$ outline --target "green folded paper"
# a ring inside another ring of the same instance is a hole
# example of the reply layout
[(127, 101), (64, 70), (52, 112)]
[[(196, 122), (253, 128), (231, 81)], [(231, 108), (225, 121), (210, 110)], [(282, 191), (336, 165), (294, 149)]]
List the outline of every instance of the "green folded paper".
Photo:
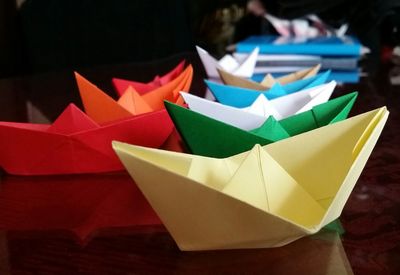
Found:
[(164, 101), (167, 110), (182, 138), (191, 152), (197, 155), (220, 158), (224, 158), (249, 150), (256, 144), (265, 145), (277, 141), (339, 121), (346, 119), (355, 101), (358, 93), (354, 92), (315, 106), (311, 110), (277, 121), (271, 116), (258, 128), (248, 131), (235, 127), (172, 103)]

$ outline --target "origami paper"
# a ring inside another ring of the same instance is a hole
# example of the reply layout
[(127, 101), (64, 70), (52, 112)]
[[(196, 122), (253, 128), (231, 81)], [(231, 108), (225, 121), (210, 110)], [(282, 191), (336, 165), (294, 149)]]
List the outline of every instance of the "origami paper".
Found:
[(141, 226), (152, 225), (160, 225), (161, 222), (137, 187), (127, 173), (113, 173), (111, 174), (75, 175), (61, 176), (40, 176), (30, 177), (2, 176), (0, 198), (0, 230), (16, 231), (61, 231), (74, 234), (81, 243), (87, 243), (91, 237), (106, 230), (117, 229), (137, 228)]
[(166, 84), (176, 78), (183, 70), (186, 61), (181, 61), (175, 68), (165, 74), (161, 76), (155, 76), (153, 80), (147, 83), (145, 83), (129, 80), (117, 78), (112, 78), (112, 83), (118, 95), (122, 96), (129, 87), (130, 86), (136, 90), (140, 94), (144, 94)]
[(322, 65), (316, 65), (316, 66), (295, 72), (275, 79), (271, 74), (267, 74), (261, 82), (259, 83), (255, 81), (248, 79), (236, 76), (227, 72), (223, 70), (218, 70), (220, 77), (224, 84), (243, 88), (256, 90), (263, 91), (270, 88), (277, 82), (281, 84), (287, 84), (299, 80), (305, 79), (309, 77), (315, 76), (318, 72), (321, 66)]
[(264, 94), (269, 100), (297, 92), (303, 89), (311, 88), (325, 83), (331, 71), (326, 72), (306, 79), (293, 82), (288, 84), (282, 85), (275, 83), (271, 88), (264, 91), (260, 91), (221, 84), (206, 80), (204, 81), (214, 96), (220, 103), (238, 108), (242, 108), (251, 105), (254, 101), (260, 94)]
[(213, 57), (205, 50), (197, 46), (196, 47), (197, 51), (200, 58), (203, 64), (207, 74), (211, 78), (218, 78), (219, 76), (217, 70), (219, 68), (238, 76), (247, 77), (252, 77), (253, 73), (255, 67), (258, 54), (259, 51), (257, 47), (253, 50), (251, 52), (249, 55), (242, 59), (237, 59), (232, 56), (228, 54), (226, 55), (218, 61)]
[(299, 80), (308, 78), (316, 75), (322, 66), (319, 64), (310, 68), (301, 70), (276, 78), (274, 78), (271, 74), (267, 74), (263, 81), (260, 83), (265, 86), (270, 87), (277, 82), (281, 84), (286, 84)]
[[(258, 54), (257, 61), (253, 76), (250, 78), (257, 81), (258, 78), (253, 77), (258, 74), (265, 74), (260, 79), (264, 78), (266, 73), (290, 73), (304, 69), (308, 67), (315, 66), (319, 64), (321, 65), (321, 69), (330, 69), (334, 71), (341, 70), (354, 70), (358, 68), (358, 61), (359, 57), (355, 56), (328, 56), (291, 54)], [(240, 53), (236, 52), (232, 54), (237, 58), (248, 55), (248, 53)]]
[[(165, 102), (166, 108), (188, 149), (194, 154), (212, 157), (226, 157), (249, 150), (256, 144), (265, 145), (274, 142), (296, 135), (330, 124), (346, 119), (357, 97), (357, 93), (354, 92), (315, 106), (310, 110), (278, 121), (272, 117), (264, 118), (264, 123), (256, 128), (243, 130), (243, 129), (230, 125), (223, 122), (171, 103)], [(251, 119), (247, 124), (252, 125)]]
[(282, 246), (304, 236), (318, 232), (321, 228), (339, 217), (382, 131), (388, 116), (387, 108), (383, 107), (346, 120), (262, 147), (256, 144), (252, 150), (228, 158), (220, 159), (172, 152), (113, 142), (113, 147), (129, 172), (178, 245), (181, 250), (238, 249), (247, 248), (258, 248)]
[(100, 124), (141, 114), (153, 111), (157, 111), (163, 109), (163, 100), (167, 100), (181, 104), (183, 103), (183, 99), (180, 98), (179, 91), (188, 91), (191, 84), (193, 74), (193, 70), (190, 64), (182, 73), (173, 80), (162, 86), (144, 94), (140, 95), (131, 87), (116, 101), (77, 73), (75, 75), (81, 97), (86, 113), (95, 121)]
[[(184, 93), (181, 94), (190, 109), (213, 118), (220, 120), (228, 124), (238, 126), (243, 124), (246, 125), (251, 121), (254, 128), (260, 125), (257, 123), (264, 123), (265, 117), (274, 116), (275, 119), (279, 120), (295, 114), (309, 110), (314, 106), (328, 101), (336, 85), (336, 81), (331, 81), (330, 83), (321, 85), (295, 93), (269, 100), (261, 93), (249, 107), (241, 108), (233, 107), (201, 98), (196, 96)], [(248, 129), (245, 125), (244, 129)]]
[(124, 169), (111, 147), (111, 140), (117, 140), (150, 147), (160, 147), (171, 133), (173, 128), (173, 124), (165, 109), (159, 111), (119, 120), (105, 125), (99, 125), (74, 105), (70, 104), (52, 125), (42, 124), (7, 122), (0, 122), (0, 165), (7, 173), (18, 175), (40, 175), (92, 173), (116, 171)]
[(260, 54), (298, 54), (324, 56), (360, 56), (363, 52), (362, 46), (357, 38), (350, 36), (345, 36), (341, 37), (335, 36), (322, 36), (313, 38), (301, 37), (285, 37), (273, 35), (254, 35), (256, 36), (251, 36), (242, 41), (238, 42), (236, 45), (236, 51), (239, 53), (249, 53), (254, 50), (258, 46)]

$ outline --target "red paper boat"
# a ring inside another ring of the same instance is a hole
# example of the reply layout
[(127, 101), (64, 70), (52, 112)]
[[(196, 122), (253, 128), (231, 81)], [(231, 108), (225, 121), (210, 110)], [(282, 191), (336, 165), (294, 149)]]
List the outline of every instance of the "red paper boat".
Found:
[(185, 63), (184, 59), (173, 69), (169, 72), (164, 75), (160, 76), (156, 75), (152, 81), (145, 83), (129, 80), (117, 78), (112, 78), (112, 83), (118, 95), (122, 96), (129, 86), (135, 89), (139, 94), (143, 94), (153, 90), (161, 86), (166, 84), (176, 78), (183, 70)]
[(111, 122), (100, 126), (74, 105), (70, 104), (52, 125), (8, 122), (0, 122), (0, 164), (7, 173), (19, 175), (40, 175), (63, 174), (91, 173), (117, 171), (124, 169), (111, 147), (111, 141), (116, 140), (151, 147), (160, 147), (172, 132), (173, 125), (165, 109)]

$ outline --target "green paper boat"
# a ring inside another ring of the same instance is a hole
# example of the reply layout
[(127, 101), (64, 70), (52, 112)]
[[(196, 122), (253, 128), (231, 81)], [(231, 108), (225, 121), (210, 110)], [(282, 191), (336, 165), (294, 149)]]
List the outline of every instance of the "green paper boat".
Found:
[(330, 124), (346, 119), (355, 101), (358, 93), (354, 92), (315, 106), (311, 110), (277, 121), (271, 116), (258, 128), (248, 131), (235, 127), (172, 103), (164, 101), (167, 110), (182, 138), (191, 152), (197, 155), (220, 158), (228, 157), (249, 150), (256, 144), (265, 145), (274, 142)]

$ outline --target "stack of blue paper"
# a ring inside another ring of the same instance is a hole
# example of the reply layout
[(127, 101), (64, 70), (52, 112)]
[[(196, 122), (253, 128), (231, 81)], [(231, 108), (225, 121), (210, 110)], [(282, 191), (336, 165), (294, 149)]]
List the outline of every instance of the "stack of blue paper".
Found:
[(327, 36), (310, 38), (296, 37), (285, 37), (266, 35), (260, 36), (252, 36), (238, 43), (236, 48), (237, 52), (235, 54), (238, 58), (251, 52), (254, 48), (259, 47), (260, 51), (257, 61), (253, 80), (259, 81), (264, 77), (266, 73), (270, 73), (276, 77), (319, 64), (322, 70), (331, 70), (330, 80), (335, 80), (339, 82), (355, 83), (359, 81), (359, 73), (358, 62), (360, 58), (362, 50), (362, 46), (356, 38), (349, 36)]

